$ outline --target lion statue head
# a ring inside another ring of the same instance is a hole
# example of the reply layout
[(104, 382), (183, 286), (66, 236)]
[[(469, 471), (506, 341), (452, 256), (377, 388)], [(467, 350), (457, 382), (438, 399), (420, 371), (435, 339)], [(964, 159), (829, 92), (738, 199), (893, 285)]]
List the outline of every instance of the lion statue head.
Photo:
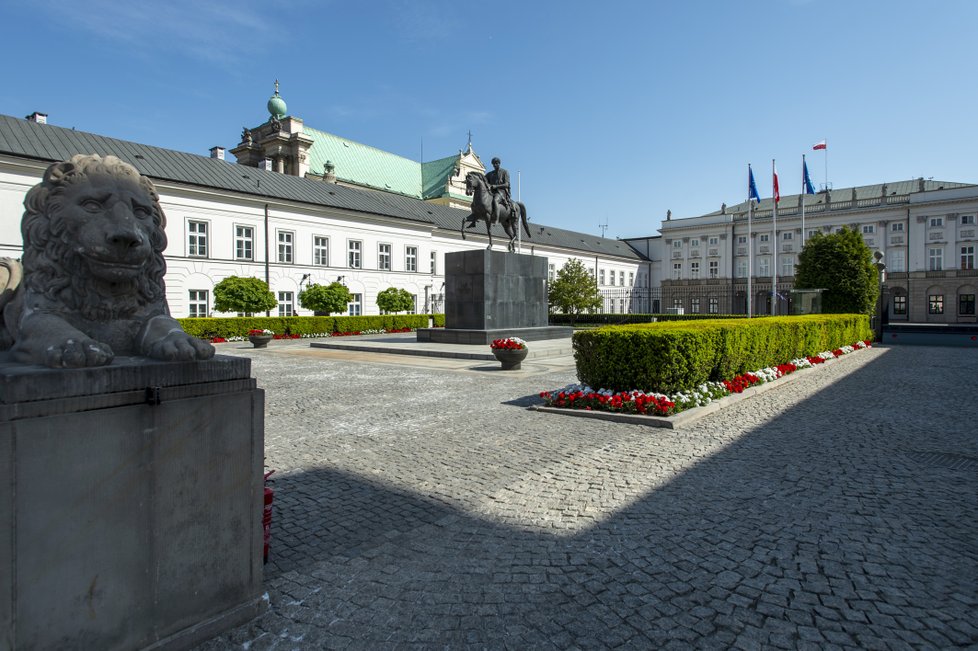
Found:
[(154, 184), (130, 165), (113, 156), (76, 155), (71, 160), (54, 164), (47, 169), (41, 183), (30, 190), (25, 198), (22, 231), (25, 248), (23, 260), (27, 288), (96, 319), (118, 318), (134, 311), (140, 306), (162, 300), (166, 266), (162, 253), (166, 246), (165, 219)]
[(68, 160), (50, 165), (40, 182), (27, 193), (21, 228), (24, 242), (22, 287), (3, 309), (4, 325), (13, 336), (13, 351), (19, 360), (43, 363), (49, 366), (92, 366), (110, 363), (115, 353), (171, 360), (205, 359), (213, 355), (212, 345), (188, 336), (169, 315), (164, 287), (165, 218), (154, 185), (132, 166), (113, 156), (77, 155)]

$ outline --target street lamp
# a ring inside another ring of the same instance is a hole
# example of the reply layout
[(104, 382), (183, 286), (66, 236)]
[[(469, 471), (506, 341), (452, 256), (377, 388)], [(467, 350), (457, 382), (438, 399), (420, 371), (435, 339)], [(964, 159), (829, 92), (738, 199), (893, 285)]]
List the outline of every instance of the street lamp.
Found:
[(873, 255), (878, 273), (878, 294), (876, 316), (876, 339), (878, 342), (882, 341), (883, 296), (883, 286), (885, 278), (885, 272), (886, 266), (883, 261), (884, 257), (884, 253), (880, 250), (876, 250)]

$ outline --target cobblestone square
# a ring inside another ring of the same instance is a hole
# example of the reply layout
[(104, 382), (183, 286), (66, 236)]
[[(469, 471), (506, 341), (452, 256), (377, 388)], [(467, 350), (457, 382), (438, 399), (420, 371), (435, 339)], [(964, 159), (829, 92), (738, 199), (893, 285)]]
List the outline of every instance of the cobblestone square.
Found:
[(505, 373), (489, 362), (410, 358), (308, 349), (308, 342), (273, 342), (266, 351), (232, 343), (219, 346), (218, 354), (247, 355), (266, 394), (266, 464), (277, 471), (271, 559), (265, 570), (271, 609), (259, 619), (203, 644), (199, 649), (421, 649), (949, 648), (978, 646), (978, 350), (882, 346), (853, 354), (797, 380), (674, 431), (528, 411), (538, 392), (576, 381), (571, 358), (523, 363), (524, 371)]

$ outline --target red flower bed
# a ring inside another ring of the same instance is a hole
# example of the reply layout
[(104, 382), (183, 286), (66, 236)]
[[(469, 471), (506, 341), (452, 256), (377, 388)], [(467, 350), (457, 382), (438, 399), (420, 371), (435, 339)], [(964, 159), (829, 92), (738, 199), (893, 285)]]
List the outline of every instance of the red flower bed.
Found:
[(741, 393), (747, 388), (759, 382), (759, 379), (755, 374), (747, 373), (736, 377), (731, 380), (723, 380), (724, 386), (732, 393)]

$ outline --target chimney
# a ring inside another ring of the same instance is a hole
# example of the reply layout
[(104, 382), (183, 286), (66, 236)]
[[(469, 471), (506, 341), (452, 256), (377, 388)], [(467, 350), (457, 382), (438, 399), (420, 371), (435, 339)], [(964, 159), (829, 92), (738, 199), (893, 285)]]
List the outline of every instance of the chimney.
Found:
[(259, 164), (259, 168), (265, 170), (269, 171), (273, 171), (273, 161), (269, 158), (264, 158)]
[(47, 114), (38, 112), (35, 112), (25, 117), (26, 120), (41, 124), (47, 124)]
[(215, 146), (209, 150), (210, 154), (210, 158), (215, 159), (221, 160), (225, 160), (225, 149), (219, 146)]
[(324, 181), (330, 183), (336, 183), (335, 166), (328, 159), (324, 165), (323, 178)]

